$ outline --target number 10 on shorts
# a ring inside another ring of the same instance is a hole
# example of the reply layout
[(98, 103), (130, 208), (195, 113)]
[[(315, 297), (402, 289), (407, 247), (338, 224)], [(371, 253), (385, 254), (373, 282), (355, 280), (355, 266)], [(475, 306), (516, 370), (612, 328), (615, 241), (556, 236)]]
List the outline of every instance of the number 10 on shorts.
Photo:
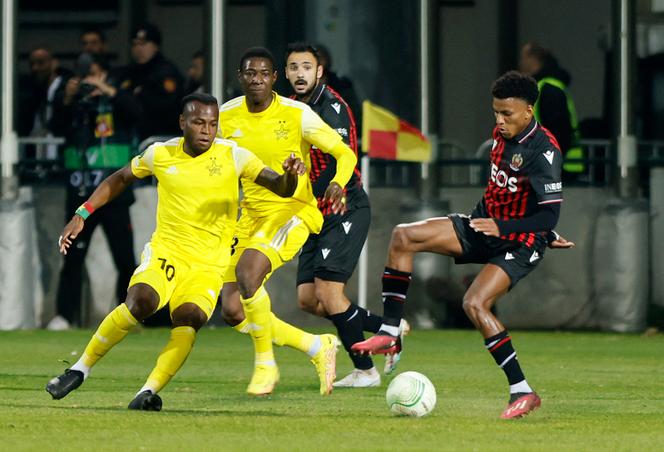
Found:
[(167, 263), (167, 259), (163, 258), (158, 258), (158, 259), (161, 263), (161, 269), (164, 270), (166, 277), (169, 282), (174, 278), (175, 274), (175, 269), (172, 265), (168, 264)]

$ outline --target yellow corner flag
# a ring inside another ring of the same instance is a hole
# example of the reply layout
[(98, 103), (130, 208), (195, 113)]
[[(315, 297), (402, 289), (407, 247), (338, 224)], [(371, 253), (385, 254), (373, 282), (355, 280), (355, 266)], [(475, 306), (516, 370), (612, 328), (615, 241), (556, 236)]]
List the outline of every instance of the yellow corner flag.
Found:
[(431, 142), (422, 134), (419, 129), (385, 109), (365, 100), (363, 104), (362, 149), (372, 158), (407, 161), (428, 162), (431, 158)]

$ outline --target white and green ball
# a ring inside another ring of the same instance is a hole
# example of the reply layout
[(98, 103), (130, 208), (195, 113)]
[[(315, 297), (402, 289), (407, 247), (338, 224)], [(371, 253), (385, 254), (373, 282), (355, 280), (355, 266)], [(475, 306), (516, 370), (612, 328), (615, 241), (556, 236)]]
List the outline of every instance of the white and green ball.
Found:
[(435, 388), (431, 381), (424, 375), (420, 373), (412, 371), (408, 371), (397, 375), (391, 382), (388, 387), (386, 393), (386, 398), (387, 404), (393, 414), (398, 415), (417, 417), (421, 417), (426, 415), (434, 409), (437, 400)]

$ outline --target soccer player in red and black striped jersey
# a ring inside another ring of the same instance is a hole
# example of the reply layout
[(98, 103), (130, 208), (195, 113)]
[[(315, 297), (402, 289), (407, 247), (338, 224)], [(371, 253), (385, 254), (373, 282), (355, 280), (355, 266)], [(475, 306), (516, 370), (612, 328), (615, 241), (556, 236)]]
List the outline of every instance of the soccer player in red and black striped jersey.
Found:
[[(356, 266), (369, 229), (371, 213), (368, 197), (362, 186), (360, 173), (357, 168), (344, 189), (344, 207), (342, 212), (334, 213), (328, 203), (324, 201), (325, 190), (336, 170), (335, 158), (312, 146), (309, 153), (311, 161), (310, 178), (314, 194), (318, 200), (318, 206), (324, 216), (324, 223), (320, 233), (310, 235), (300, 254), (297, 274), (298, 302), (303, 310), (330, 319), (336, 327), (342, 342), (353, 362), (355, 369), (351, 374), (334, 383), (334, 387), (364, 387), (380, 385), (380, 375), (376, 370), (370, 357), (351, 353), (351, 345), (364, 340), (363, 331), (378, 332), (383, 319), (350, 302), (344, 293), (345, 286)], [(357, 134), (353, 113), (340, 95), (320, 80), (323, 73), (316, 48), (306, 43), (291, 43), (286, 52), (286, 75), (295, 93), (294, 97), (298, 100), (307, 103), (326, 123), (332, 127), (357, 154)]]
[(529, 76), (511, 70), (496, 80), (492, 88), (495, 123), (493, 147), (490, 156), (490, 176), (484, 196), (469, 216), (456, 214), (398, 226), (393, 230), (383, 281), (384, 321), (379, 334), (351, 348), (360, 353), (390, 353), (400, 349), (397, 327), (402, 316), (415, 253), (432, 252), (454, 257), (457, 263), (485, 263), (464, 296), (463, 309), (484, 338), (486, 347), (507, 377), (510, 388), (509, 404), (500, 417), (506, 419), (519, 418), (540, 406), (541, 400), (528, 383), (522, 371), (506, 328), (490, 311), (494, 303), (540, 263), (547, 245), (553, 248), (568, 248), (575, 245), (552, 232), (559, 218), (562, 195), (561, 172), (562, 156), (556, 140), (551, 133), (536, 122), (533, 116), (533, 108), (538, 96), (537, 83)]

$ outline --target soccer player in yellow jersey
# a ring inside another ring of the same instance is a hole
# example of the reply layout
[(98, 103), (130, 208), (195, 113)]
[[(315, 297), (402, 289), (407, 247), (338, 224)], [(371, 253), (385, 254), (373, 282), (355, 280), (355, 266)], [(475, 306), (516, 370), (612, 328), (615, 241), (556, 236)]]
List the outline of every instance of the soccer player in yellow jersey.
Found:
[(114, 310), (103, 320), (78, 361), (61, 375), (50, 380), (45, 389), (56, 399), (60, 399), (79, 386), (88, 376), (93, 365), (126, 336), (132, 327), (168, 303), (173, 326), (168, 344), (162, 351), (152, 372), (143, 386), (129, 405), (130, 409), (160, 411), (162, 404), (158, 392), (167, 384), (184, 362), (191, 351), (197, 331), (206, 323), (214, 308), (222, 285), (222, 278), (230, 259), (230, 248), (238, 212), (238, 180), (258, 185), (279, 196), (291, 196), (295, 191), (299, 178), (305, 171), (302, 161), (293, 155), (287, 156), (283, 162), (281, 175), (269, 168), (255, 155), (231, 141), (216, 138), (218, 119), (218, 104), (215, 98), (206, 94), (193, 94), (184, 98), (180, 124), (184, 137), (154, 144), (129, 164), (103, 181), (65, 227), (59, 241), (60, 251), (65, 254), (83, 228), (87, 217), (116, 196), (137, 179), (152, 175), (158, 179), (157, 225), (150, 242), (145, 245), (141, 260), (130, 281), (126, 301)]
[[(231, 263), (224, 278), (225, 284), (222, 293), (222, 314), (225, 320), (237, 330), (251, 335), (255, 348), (255, 370), (246, 392), (256, 395), (270, 394), (277, 382), (279, 375), (272, 348), (272, 343), (292, 346), (310, 355), (319, 375), (321, 394), (330, 394), (335, 375), (337, 340), (334, 335), (315, 336), (298, 329), (276, 318), (271, 312), (269, 297), (263, 285), (273, 271), (294, 257), (306, 241), (310, 233), (319, 233), (324, 222), (308, 178), (300, 178), (294, 195), (287, 199), (277, 197), (257, 184), (247, 183), (243, 185), (242, 211), (233, 245)], [(238, 78), (245, 95), (226, 102), (220, 109), (219, 135), (255, 152), (267, 165), (272, 165), (292, 153), (309, 165), (309, 147), (313, 145), (325, 152), (333, 155), (337, 162), (336, 173), (327, 187), (324, 198), (334, 212), (340, 211), (344, 202), (343, 189), (353, 173), (357, 160), (353, 151), (343, 142), (342, 138), (305, 104), (278, 95), (271, 90), (277, 77), (274, 57), (267, 49), (256, 47), (246, 51), (239, 62)]]

